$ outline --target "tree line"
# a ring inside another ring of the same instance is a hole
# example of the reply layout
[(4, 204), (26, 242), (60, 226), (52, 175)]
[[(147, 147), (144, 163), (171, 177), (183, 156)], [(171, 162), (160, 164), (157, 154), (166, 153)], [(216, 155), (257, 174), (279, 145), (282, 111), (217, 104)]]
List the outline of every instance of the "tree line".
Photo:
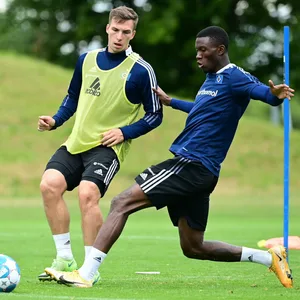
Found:
[(5, 12), (0, 14), (0, 49), (9, 49), (44, 59), (50, 62), (70, 68), (74, 67), (79, 54), (94, 46), (105, 46), (107, 41), (105, 30), (110, 9), (119, 5), (127, 5), (136, 10), (140, 18), (136, 36), (132, 43), (134, 50), (153, 66), (157, 75), (159, 84), (167, 91), (180, 96), (193, 98), (205, 76), (198, 69), (194, 59), (196, 54), (194, 44), (196, 34), (202, 29), (211, 25), (222, 26), (229, 34), (230, 39), (229, 52), (231, 61), (258, 77), (262, 81), (266, 83), (270, 77), (277, 83), (283, 81), (283, 27), (289, 25), (291, 30), (290, 51), (290, 84), (295, 87), (300, 78), (300, 74), (296, 71), (300, 61), (300, 44), (296, 42), (300, 37), (300, 1), (294, 0), (281, 1), (277, 0), (138, 0), (115, 1), (111, 0), (91, 0), (87, 1), (75, 0), (11, 0)]

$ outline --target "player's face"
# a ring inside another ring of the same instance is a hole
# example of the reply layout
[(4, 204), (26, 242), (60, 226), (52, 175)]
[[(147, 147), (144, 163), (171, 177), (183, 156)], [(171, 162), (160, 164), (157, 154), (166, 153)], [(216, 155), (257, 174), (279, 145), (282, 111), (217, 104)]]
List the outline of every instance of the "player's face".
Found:
[(224, 52), (224, 47), (223, 45), (219, 46), (216, 45), (214, 41), (208, 37), (201, 37), (197, 38), (195, 43), (196, 53), (196, 58), (199, 68), (200, 68), (206, 73), (214, 73), (221, 69), (220, 64), (220, 58), (221, 56)]
[(113, 18), (110, 24), (107, 24), (106, 29), (106, 31), (108, 35), (108, 51), (112, 53), (117, 53), (123, 51), (127, 49), (130, 41), (131, 40), (133, 39), (135, 35), (134, 24), (133, 20), (120, 21)]

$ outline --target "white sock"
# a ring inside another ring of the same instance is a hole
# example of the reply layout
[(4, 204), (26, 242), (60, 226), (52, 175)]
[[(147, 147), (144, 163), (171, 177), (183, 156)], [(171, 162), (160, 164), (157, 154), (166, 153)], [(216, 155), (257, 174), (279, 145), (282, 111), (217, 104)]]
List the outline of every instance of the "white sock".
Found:
[(57, 256), (66, 260), (72, 260), (73, 258), (72, 249), (71, 251), (70, 233), (63, 233), (65, 234), (61, 234), (53, 235), (53, 237), (55, 244), (57, 252)]
[(92, 248), (92, 246), (84, 246), (85, 252), (85, 260), (86, 260)]
[(92, 280), (94, 276), (98, 270), (101, 264), (107, 255), (103, 252), (93, 247), (92, 248), (88, 256), (85, 260), (81, 268), (78, 270), (81, 277), (86, 280)]
[(247, 262), (245, 261), (252, 262), (262, 264), (268, 267), (270, 267), (272, 263), (272, 256), (268, 251), (260, 250), (244, 247), (242, 247), (242, 251), (241, 260), (243, 262)]

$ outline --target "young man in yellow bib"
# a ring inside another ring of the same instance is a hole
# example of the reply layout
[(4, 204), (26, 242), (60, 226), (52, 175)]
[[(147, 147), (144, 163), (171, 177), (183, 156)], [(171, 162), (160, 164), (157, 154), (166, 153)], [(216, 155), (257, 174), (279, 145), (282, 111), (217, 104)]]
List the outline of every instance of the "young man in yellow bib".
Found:
[[(82, 231), (86, 258), (104, 221), (98, 204), (101, 197), (103, 197), (111, 181), (120, 168), (120, 164), (128, 152), (131, 140), (145, 134), (160, 125), (162, 121), (162, 108), (157, 95), (153, 92), (152, 88), (157, 88), (156, 76), (151, 66), (133, 51), (129, 43), (135, 37), (138, 16), (134, 10), (125, 6), (121, 6), (111, 10), (106, 31), (108, 35), (108, 47), (88, 52), (79, 57), (67, 94), (55, 116), (40, 116), (38, 122), (38, 131), (45, 131), (53, 130), (60, 126), (76, 112), (76, 119), (71, 133), (67, 140), (53, 155), (47, 165), (41, 181), (40, 188), (43, 199), (45, 212), (53, 237), (57, 253), (51, 267), (58, 271), (71, 271), (78, 268), (72, 253), (69, 229), (70, 217), (63, 195), (66, 191), (70, 191), (78, 186), (78, 194), (82, 220)], [(138, 112), (142, 105), (146, 114), (142, 119), (137, 120)], [(37, 276), (41, 281), (52, 280), (45, 272)], [(99, 280), (99, 272), (94, 277), (94, 283)]]

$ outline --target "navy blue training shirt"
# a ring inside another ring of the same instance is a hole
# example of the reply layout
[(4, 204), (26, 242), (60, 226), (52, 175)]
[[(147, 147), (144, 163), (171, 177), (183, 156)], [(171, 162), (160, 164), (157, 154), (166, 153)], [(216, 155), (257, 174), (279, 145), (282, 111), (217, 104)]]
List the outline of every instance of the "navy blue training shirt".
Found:
[[(147, 133), (161, 124), (163, 116), (161, 104), (157, 95), (152, 91), (152, 87), (157, 88), (157, 80), (153, 69), (150, 64), (141, 58), (133, 66), (127, 79), (125, 87), (125, 92), (129, 101), (134, 104), (142, 103), (145, 113), (144, 117), (133, 124), (120, 128), (123, 134), (125, 140), (136, 138)], [(76, 112), (82, 81), (82, 67), (84, 59), (87, 53), (80, 56), (77, 62), (69, 87), (67, 96), (64, 99), (58, 111), (53, 117), (55, 120), (55, 128), (59, 127), (72, 116)], [(104, 51), (99, 52), (97, 56), (97, 63), (100, 69), (105, 70), (111, 69), (119, 65), (132, 52), (132, 48), (130, 46), (127, 50), (119, 53), (111, 53), (107, 51), (107, 47)]]
[(215, 175), (219, 176), (221, 165), (225, 158), (232, 142), (240, 119), (244, 113), (249, 103), (250, 99), (259, 100), (273, 106), (280, 105), (283, 101), (272, 95), (269, 87), (260, 82), (258, 79), (234, 64), (229, 64), (216, 73), (207, 73), (205, 81), (196, 95), (195, 102), (190, 102), (173, 99), (171, 101), (171, 107), (184, 111), (189, 113), (186, 122), (184, 130), (178, 136), (170, 147), (170, 151), (173, 153), (195, 161), (199, 161)]

